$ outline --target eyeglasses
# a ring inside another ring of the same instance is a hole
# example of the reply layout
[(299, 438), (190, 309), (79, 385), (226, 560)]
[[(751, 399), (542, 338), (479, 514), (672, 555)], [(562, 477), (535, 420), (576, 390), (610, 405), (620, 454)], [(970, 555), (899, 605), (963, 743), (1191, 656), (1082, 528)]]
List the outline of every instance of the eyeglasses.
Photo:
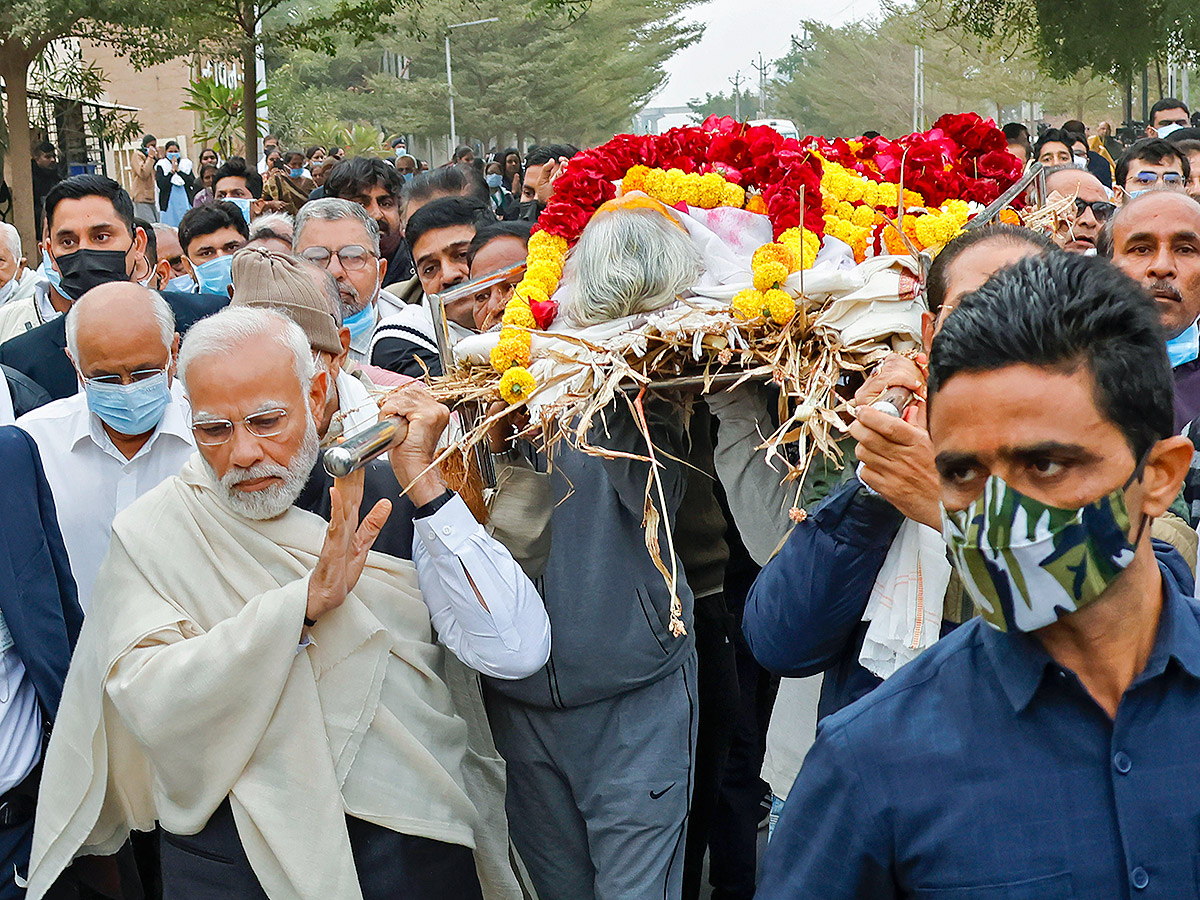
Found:
[(335, 253), (324, 247), (311, 247), (301, 252), (301, 256), (307, 260), (328, 269), (331, 259), (336, 255), (343, 269), (347, 271), (357, 271), (366, 267), (371, 259), (375, 258), (375, 254), (360, 245), (349, 245), (342, 248)]
[[(285, 409), (277, 408), (255, 413), (241, 420), (248, 432), (256, 437), (273, 437), (282, 433), (286, 426), (288, 414)], [(192, 429), (198, 443), (209, 446), (224, 444), (230, 440), (234, 432), (235, 423), (227, 419), (204, 419), (192, 422)]]
[(1151, 185), (1156, 183), (1161, 179), (1163, 183), (1170, 185), (1180, 185), (1183, 181), (1181, 173), (1171, 172), (1159, 173), (1146, 170), (1142, 170), (1131, 177), (1141, 185)]
[(110, 374), (91, 377), (82, 377), (85, 384), (116, 386), (141, 382), (159, 375), (165, 374), (167, 368), (152, 368), (137, 370), (126, 376), (115, 374)]
[(1116, 205), (1110, 202), (1104, 201), (1097, 201), (1089, 202), (1079, 198), (1075, 198), (1075, 205), (1077, 216), (1082, 216), (1087, 209), (1091, 209), (1095, 218), (1100, 222), (1106, 221), (1116, 210)]

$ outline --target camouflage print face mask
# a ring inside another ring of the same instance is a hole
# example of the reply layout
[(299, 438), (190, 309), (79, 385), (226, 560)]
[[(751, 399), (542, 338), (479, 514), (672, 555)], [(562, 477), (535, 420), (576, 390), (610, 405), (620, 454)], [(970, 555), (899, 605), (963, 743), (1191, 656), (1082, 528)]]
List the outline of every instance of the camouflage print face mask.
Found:
[(954, 566), (985, 620), (998, 630), (1034, 631), (1086, 606), (1100, 596), (1133, 561), (1135, 544), (1128, 538), (1131, 522), (1125, 503), (1123, 487), (1080, 509), (1061, 509), (1041, 503), (1016, 491), (997, 476), (989, 477), (982, 495), (962, 511), (942, 511), (943, 531)]

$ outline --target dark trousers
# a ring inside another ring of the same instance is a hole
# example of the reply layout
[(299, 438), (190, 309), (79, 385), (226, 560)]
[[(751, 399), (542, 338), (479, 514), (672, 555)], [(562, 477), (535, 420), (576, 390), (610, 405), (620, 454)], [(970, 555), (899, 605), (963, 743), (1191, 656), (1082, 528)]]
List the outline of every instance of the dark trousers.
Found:
[[(471, 849), (465, 847), (398, 833), (352, 817), (347, 817), (347, 828), (364, 900), (483, 900)], [(242, 849), (228, 800), (216, 810), (203, 830), (196, 835), (180, 836), (161, 831), (161, 863), (164, 900), (268, 900)]]
[(720, 786), (712, 827), (709, 861), (713, 900), (751, 900), (755, 892), (756, 880), (758, 826), (764, 815), (762, 801), (769, 788), (760, 775), (765, 754), (767, 731), (779, 681), (755, 661), (739, 631), (736, 643), (737, 674), (740, 696), (734, 732)]
[(18, 872), (23, 877), (27, 875), (30, 857), (33, 829), (33, 820), (31, 816), (28, 821), (0, 828), (0, 900), (18, 900), (25, 897), (25, 891), (17, 886), (13, 872)]
[(683, 900), (697, 900), (701, 890), (704, 857), (708, 847), (714, 811), (717, 803), (721, 777), (726, 764), (738, 713), (739, 698), (734, 646), (732, 639), (734, 623), (726, 608), (723, 592), (695, 599), (694, 617), (698, 670), (698, 719), (695, 784), (687, 830), (682, 893)]

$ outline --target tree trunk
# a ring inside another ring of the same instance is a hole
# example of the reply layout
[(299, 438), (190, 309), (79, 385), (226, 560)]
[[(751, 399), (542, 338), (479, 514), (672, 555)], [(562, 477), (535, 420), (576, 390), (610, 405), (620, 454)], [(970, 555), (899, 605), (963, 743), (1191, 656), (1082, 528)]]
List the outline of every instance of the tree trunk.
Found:
[(257, 64), (257, 38), (255, 34), (256, 11), (252, 2), (247, 2), (245, 20), (248, 24), (247, 32), (243, 46), (242, 60), (243, 70), (243, 103), (245, 142), (245, 157), (248, 165), (252, 166), (256, 165), (258, 157)]
[(0, 45), (0, 74), (5, 82), (7, 94), (7, 120), (9, 136), (8, 182), (12, 192), (15, 223), (21, 238), (23, 254), (30, 258), (31, 265), (36, 265), (36, 256), (32, 250), (37, 244), (31, 162), (32, 157), (28, 97), (28, 70), (32, 60), (25, 48), (10, 41)]

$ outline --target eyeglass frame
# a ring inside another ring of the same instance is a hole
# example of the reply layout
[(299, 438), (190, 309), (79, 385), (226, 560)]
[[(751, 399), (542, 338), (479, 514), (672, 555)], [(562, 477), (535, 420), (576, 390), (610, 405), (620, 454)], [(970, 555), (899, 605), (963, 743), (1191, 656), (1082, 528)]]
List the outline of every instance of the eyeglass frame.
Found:
[[(369, 267), (368, 259), (376, 259), (380, 257), (366, 246), (351, 244), (343, 247), (336, 251), (332, 251), (325, 247), (317, 246), (307, 248), (299, 254), (302, 258), (327, 270), (332, 260), (336, 256), (342, 268), (346, 271), (359, 271)], [(362, 250), (362, 255), (349, 257), (352, 259), (361, 260), (361, 265), (357, 264), (352, 266), (348, 265), (342, 255), (344, 251), (351, 248), (357, 248)], [(325, 255), (323, 259), (315, 258), (306, 255), (311, 251), (322, 251)]]
[[(1100, 200), (1088, 202), (1076, 196), (1075, 203), (1076, 217), (1082, 216), (1085, 210), (1091, 209), (1094, 216), (1098, 222), (1104, 222), (1114, 214), (1118, 207), (1110, 201), (1104, 200)], [(1099, 207), (1104, 207), (1108, 210), (1101, 215)]]
[[(1159, 183), (1160, 181), (1164, 184), (1173, 185), (1181, 185), (1185, 183), (1183, 175), (1178, 172), (1156, 172), (1144, 168), (1126, 179), (1127, 183), (1130, 177), (1141, 185), (1150, 185)], [(1146, 180), (1141, 176), (1154, 176), (1152, 180)]]
[[(169, 361), (166, 366), (154, 368), (136, 370), (125, 375), (112, 374), (97, 376), (84, 376), (80, 372), (80, 377), (85, 385), (98, 385), (108, 387), (124, 387), (148, 380), (158, 375), (166, 375), (170, 367)], [(124, 381), (125, 376), (129, 378), (128, 382)]]
[[(271, 438), (276, 437), (286, 429), (289, 413), (287, 409), (282, 407), (272, 407), (249, 415), (236, 422), (228, 419), (220, 418), (203, 419), (197, 420), (193, 415), (191, 425), (191, 429), (198, 444), (206, 446), (220, 446), (229, 442), (233, 437), (237, 424), (242, 424), (252, 436), (263, 438)], [(224, 439), (216, 441), (202, 441), (198, 429), (204, 426), (222, 424), (229, 426), (229, 434)], [(278, 415), (280, 422), (278, 429), (267, 433), (256, 431), (252, 426), (251, 420), (264, 415)]]

